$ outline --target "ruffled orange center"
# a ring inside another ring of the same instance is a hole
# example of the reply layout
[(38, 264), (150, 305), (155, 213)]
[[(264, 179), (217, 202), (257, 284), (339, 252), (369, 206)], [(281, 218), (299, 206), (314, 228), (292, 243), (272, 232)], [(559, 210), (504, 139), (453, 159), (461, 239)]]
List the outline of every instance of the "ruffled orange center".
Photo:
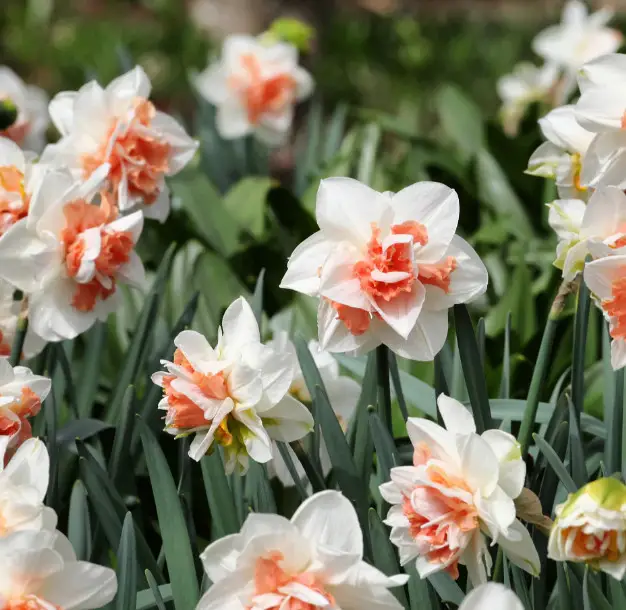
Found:
[(134, 114), (126, 130), (119, 135), (115, 135), (118, 124), (117, 120), (111, 125), (107, 137), (96, 153), (84, 155), (81, 160), (84, 176), (88, 177), (106, 161), (111, 165), (108, 178), (111, 191), (117, 194), (120, 183), (126, 178), (130, 197), (141, 197), (146, 204), (153, 204), (159, 195), (161, 178), (169, 169), (169, 160), (171, 153), (171, 145), (152, 129), (152, 122), (156, 114), (155, 108), (149, 100), (139, 98), (135, 100)]
[[(458, 578), (458, 557), (460, 553), (459, 539), (464, 535), (479, 528), (478, 513), (474, 506), (453, 495), (457, 491), (471, 493), (469, 488), (463, 480), (446, 472), (439, 466), (428, 463), (431, 457), (430, 449), (425, 443), (416, 447), (414, 451), (414, 466), (426, 466), (426, 473), (431, 483), (439, 488), (422, 485), (415, 487), (409, 498), (405, 496), (402, 506), (403, 512), (409, 522), (410, 534), (415, 540), (420, 550), (420, 555), (424, 556), (429, 562), (446, 565), (445, 569), (454, 579)], [(443, 493), (440, 488), (448, 489), (448, 493)]]
[(572, 556), (580, 560), (586, 560), (601, 559), (611, 561), (618, 561), (623, 557), (623, 553), (620, 549), (620, 545), (623, 548), (625, 544), (624, 533), (613, 530), (586, 533), (583, 526), (566, 528), (559, 532), (562, 543)]
[(229, 78), (229, 84), (238, 94), (247, 111), (248, 119), (251, 124), (256, 125), (264, 114), (279, 112), (287, 105), (293, 103), (296, 86), (295, 80), (288, 74), (280, 73), (269, 76), (264, 75), (259, 59), (254, 54), (242, 54), (241, 63), (244, 70), (244, 75), (234, 75)]
[(418, 280), (425, 285), (432, 285), (437, 287), (448, 293), (450, 288), (451, 274), (457, 267), (457, 261), (453, 256), (449, 256), (435, 264), (420, 264), (419, 269)]
[(10, 449), (5, 456), (5, 461), (7, 461), (18, 447), (26, 440), (32, 437), (32, 429), (28, 418), (33, 417), (38, 414), (41, 408), (41, 402), (39, 396), (28, 387), (22, 387), (20, 397), (15, 399), (13, 403), (0, 407), (0, 436), (14, 436)]
[[(327, 602), (326, 606), (335, 607), (335, 601), (332, 595), (325, 590), (317, 575), (305, 572), (294, 574), (287, 573), (280, 565), (284, 558), (282, 553), (275, 551), (257, 560), (255, 568), (255, 591), (252, 601), (262, 596), (267, 603), (263, 603), (264, 610), (314, 610), (325, 606), (305, 602), (283, 593), (282, 589), (287, 586), (296, 583), (304, 586), (325, 598)], [(246, 610), (250, 610), (261, 607), (257, 603), (246, 606)]]
[(369, 312), (361, 309), (348, 306), (328, 299), (328, 301), (332, 307), (336, 310), (338, 319), (344, 324), (351, 334), (358, 336), (363, 334), (368, 330), (371, 321), (371, 317)]
[(65, 247), (65, 266), (69, 276), (75, 278), (79, 271), (86, 248), (86, 244), (82, 233), (88, 229), (100, 227), (100, 251), (94, 263), (96, 275), (90, 280), (83, 283), (77, 282), (71, 305), (79, 311), (87, 312), (94, 309), (98, 300), (105, 300), (115, 293), (116, 285), (115, 277), (119, 269), (128, 262), (134, 245), (131, 233), (126, 231), (114, 232), (105, 230), (105, 225), (110, 219), (111, 210), (105, 206), (95, 206), (83, 200), (77, 200), (64, 205), (66, 225), (61, 234), (61, 239)]
[(10, 356), (12, 347), (12, 341), (8, 340), (4, 333), (0, 329), (0, 357)]
[[(168, 404), (166, 416), (166, 426), (182, 432), (203, 428), (211, 427), (212, 420), (206, 418), (205, 412), (186, 395), (175, 390), (172, 386), (172, 382), (177, 378), (173, 375), (167, 375), (163, 377), (164, 391)], [(188, 371), (194, 384), (205, 397), (224, 401), (229, 395), (227, 382), (222, 372), (213, 375), (206, 375), (194, 369), (193, 365), (188, 361), (181, 350), (177, 349), (174, 354), (174, 363)], [(215, 434), (216, 442), (227, 446), (232, 440), (232, 436), (228, 429), (228, 417), (221, 422)]]
[(29, 595), (20, 598), (8, 601), (0, 610), (64, 610), (59, 606), (51, 604), (35, 596)]
[[(612, 294), (611, 298), (603, 301), (602, 306), (604, 310), (610, 318), (611, 322), (610, 327), (610, 334), (613, 339), (626, 339), (626, 277), (620, 277), (613, 281), (612, 288)], [(626, 276), (626, 266), (623, 270)]]
[(13, 166), (2, 166), (0, 169), (0, 236), (6, 232), (10, 227), (18, 221), (26, 216), (28, 212), (30, 197), (26, 195), (24, 188), (24, 177), (23, 173)]

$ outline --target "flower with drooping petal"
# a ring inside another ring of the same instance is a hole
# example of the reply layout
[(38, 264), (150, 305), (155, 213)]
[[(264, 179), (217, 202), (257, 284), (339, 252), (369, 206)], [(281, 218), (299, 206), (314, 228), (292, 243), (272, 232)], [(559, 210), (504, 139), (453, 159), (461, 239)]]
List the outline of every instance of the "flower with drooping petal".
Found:
[(29, 324), (37, 335), (48, 341), (70, 339), (87, 330), (97, 319), (104, 320), (116, 307), (117, 285), (120, 282), (142, 288), (144, 281), (144, 272), (142, 264), (134, 249), (143, 228), (143, 214), (138, 211), (120, 218), (106, 193), (101, 194), (100, 205), (95, 205), (94, 200), (102, 186), (108, 168), (104, 167), (87, 182), (77, 183), (69, 171), (58, 170), (47, 172), (32, 199), (27, 217), (14, 224), (0, 239), (0, 277), (24, 292), (28, 297)]
[(332, 178), (321, 181), (317, 196), (316, 217), (320, 230), (298, 246), (291, 255), (281, 287), (320, 297), (318, 316), (319, 341), (322, 348), (331, 352), (365, 352), (383, 343), (402, 357), (418, 360), (432, 360), (445, 343), (448, 327), (448, 309), (455, 304), (468, 302), (485, 292), (488, 280), (486, 268), (472, 247), (455, 233), (459, 215), (459, 203), (457, 193), (445, 185), (433, 182), (420, 182), (395, 193), (380, 193), (351, 178)]
[(250, 458), (263, 464), (272, 458), (272, 439), (287, 442), (298, 440), (312, 430), (313, 420), (308, 409), (288, 393), (293, 377), (293, 367), (288, 355), (278, 353), (260, 342), (259, 328), (253, 312), (246, 300), (241, 297), (230, 305), (224, 314), (216, 347), (212, 348), (204, 336), (194, 331), (182, 331), (175, 340), (174, 362), (162, 361), (167, 371), (153, 374), (152, 381), (164, 389), (164, 396), (158, 407), (165, 410), (166, 431), (177, 436), (195, 434), (189, 450), (189, 456), (198, 461), (217, 443), (224, 448), (227, 472), (232, 473), (236, 467), (243, 472), (247, 470)]
[(84, 561), (78, 561), (68, 539), (59, 532), (24, 530), (0, 538), (0, 602), (5, 610), (95, 610), (103, 607), (113, 599), (117, 590), (117, 580), (114, 570)]
[(614, 255), (609, 255), (587, 263), (584, 269), (583, 277), (596, 303), (600, 308), (605, 318), (609, 323), (609, 331), (611, 338), (611, 363), (614, 370), (620, 369), (626, 365), (626, 250), (619, 248)]
[(562, 269), (564, 280), (571, 281), (584, 268), (586, 258), (590, 253), (594, 259), (601, 258), (610, 254), (619, 254), (626, 245), (626, 196), (623, 191), (616, 187), (603, 187), (594, 191), (587, 204), (579, 200), (558, 200), (550, 204), (549, 222), (556, 232), (560, 239), (557, 249), (557, 259), (554, 265)]
[(169, 115), (157, 110), (150, 100), (151, 84), (143, 69), (138, 66), (114, 80), (104, 89), (95, 81), (89, 82), (76, 92), (61, 92), (50, 102), (50, 115), (62, 136), (59, 142), (47, 148), (42, 158), (46, 162), (71, 169), (77, 176), (88, 179), (104, 165), (108, 167), (105, 185), (115, 198), (121, 211), (125, 212), (139, 205), (147, 218), (154, 218), (162, 222), (167, 218), (170, 208), (170, 197), (165, 178), (179, 172), (191, 160), (197, 148), (197, 142), (190, 138), (182, 126)]
[(45, 165), (31, 162), (29, 153), (25, 153), (18, 145), (6, 138), (0, 138), (0, 237), (19, 220), (27, 216), (31, 199), (34, 193), (47, 169)]
[(584, 129), (596, 134), (587, 151), (581, 177), (581, 185), (594, 188), (605, 185), (612, 185), (626, 188), (626, 130), (626, 85), (623, 81), (626, 77), (626, 56), (622, 54), (609, 54), (588, 63), (581, 69), (578, 80), (582, 95), (575, 106), (576, 119)]
[[(31, 425), (27, 419), (39, 413), (43, 401), (49, 393), (51, 386), (51, 382), (49, 378), (33, 374), (29, 368), (21, 366), (12, 367), (6, 358), (0, 358), (0, 443), (7, 443), (0, 446), (13, 452), (21, 443), (32, 437)], [(3, 449), (1, 457), (7, 457)]]
[(343, 608), (347, 610), (366, 609), (387, 610), (401, 610), (402, 606), (388, 588), (403, 585), (408, 578), (404, 575), (388, 576), (363, 561), (362, 533), (356, 513), (350, 502), (337, 491), (322, 491), (308, 498), (298, 509), (290, 521), (280, 515), (256, 513), (249, 514), (239, 534), (229, 535), (209, 545), (201, 556), (206, 573), (213, 584), (197, 605), (197, 610), (307, 610)]
[(574, 105), (567, 105), (554, 109), (538, 121), (542, 132), (547, 141), (538, 147), (532, 155), (529, 161), (527, 173), (533, 175), (555, 179), (560, 199), (574, 198), (579, 199), (586, 199), (587, 189), (581, 185), (581, 172), (585, 154), (594, 136), (579, 125), (575, 118)]
[[(352, 378), (340, 375), (339, 365), (333, 356), (320, 348), (317, 341), (309, 341), (308, 347), (317, 367), (321, 377), (332, 408), (342, 428), (346, 433), (348, 424), (356, 408), (361, 389), (358, 383)], [(290, 340), (287, 331), (274, 333), (274, 338), (266, 344), (277, 353), (288, 355), (293, 371), (293, 378), (289, 391), (293, 397), (305, 404), (311, 404), (312, 398), (305, 382), (303, 374), (299, 364), (295, 346)], [(276, 450), (270, 466), (283, 485), (288, 486), (293, 486), (294, 482), (280, 453)], [(322, 435), (320, 446), (320, 461), (324, 475), (328, 474), (332, 467), (326, 444)], [(305, 478), (305, 472), (292, 449), (288, 445), (287, 449), (290, 453), (295, 466), (301, 478)]]
[(269, 38), (232, 35), (225, 40), (220, 59), (210, 64), (195, 80), (196, 87), (201, 95), (217, 107), (216, 126), (219, 133), (225, 139), (239, 138), (251, 134), (271, 146), (283, 143), (289, 135), (296, 103), (310, 96), (313, 89), (313, 82), (310, 74), (298, 65), (298, 51), (293, 45), (283, 42), (275, 42)]
[(8, 138), (26, 149), (39, 152), (45, 147), (45, 133), (49, 123), (48, 108), (48, 98), (46, 94), (41, 88), (26, 84), (9, 68), (5, 66), (0, 66), (0, 103), (7, 104), (14, 108), (14, 120), (0, 131), (0, 136)]
[(54, 510), (43, 505), (44, 499), (47, 492), (49, 477), (49, 459), (47, 450), (43, 442), (35, 438), (28, 439), (20, 446), (4, 468), (4, 460), (10, 437), (2, 436), (0, 440), (0, 538), (20, 530), (43, 530), (55, 531), (57, 520)]
[(488, 430), (479, 436), (471, 413), (459, 402), (442, 394), (438, 397), (438, 406), (446, 429), (427, 419), (408, 418), (407, 428), (414, 450), (413, 466), (394, 467), (391, 471), (391, 481), (380, 485), (381, 496), (391, 505), (386, 522), (391, 528), (391, 542), (399, 548), (400, 561), (403, 565), (416, 558), (416, 568), (422, 578), (444, 569), (457, 579), (459, 563), (464, 564), (474, 586), (486, 581), (491, 564), (491, 558), (486, 546), (484, 532), (497, 542), (513, 563), (536, 576), (539, 571), (539, 557), (527, 530), (516, 518), (514, 499), (520, 495), (524, 484), (526, 469), (518, 443), (510, 434), (499, 430)]
[(500, 113), (505, 133), (510, 136), (517, 135), (520, 123), (530, 105), (534, 103), (547, 101), (554, 91), (558, 81), (558, 66), (548, 63), (543, 66), (539, 67), (527, 62), (522, 62), (515, 66), (513, 72), (502, 77), (498, 80), (497, 87), (498, 94), (502, 101)]
[(621, 580), (626, 572), (626, 485), (614, 478), (603, 478), (589, 483), (567, 498), (566, 502), (556, 507), (555, 511), (556, 517), (551, 530), (548, 545), (548, 557), (556, 561), (584, 562), (595, 568)]
[[(10, 356), (17, 329), (19, 319), (21, 314), (22, 304), (14, 299), (15, 288), (4, 280), (0, 280), (0, 357), (5, 357)], [(28, 359), (36, 355), (42, 350), (46, 343), (44, 340), (33, 332), (32, 328), (28, 328), (23, 346), (22, 359)]]
[(608, 22), (613, 18), (614, 11), (604, 8), (590, 15), (585, 4), (579, 0), (569, 0), (564, 7), (560, 24), (546, 28), (536, 36), (533, 42), (533, 50), (546, 61), (553, 62), (571, 72), (575, 72), (584, 64), (596, 58), (616, 51), (621, 45), (623, 37), (619, 31), (606, 27)]
[(474, 589), (465, 597), (458, 610), (524, 610), (523, 604), (514, 592), (502, 584), (493, 582), (488, 582)]

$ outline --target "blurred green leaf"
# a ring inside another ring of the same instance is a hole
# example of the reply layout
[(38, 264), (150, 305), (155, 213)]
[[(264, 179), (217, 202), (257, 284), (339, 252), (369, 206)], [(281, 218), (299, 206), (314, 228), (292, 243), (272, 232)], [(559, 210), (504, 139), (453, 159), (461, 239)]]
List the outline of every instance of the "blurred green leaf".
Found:
[(218, 538), (239, 532), (240, 525), (233, 497), (224, 468), (221, 452), (217, 448), (213, 453), (202, 458), (201, 465), (203, 480), (215, 533)]
[(92, 536), (89, 511), (87, 503), (87, 492), (82, 482), (78, 480), (73, 484), (70, 500), (68, 520), (68, 537), (76, 554), (78, 560), (86, 561), (90, 558), (92, 550)]
[(137, 589), (137, 555), (134, 525), (131, 513), (127, 511), (123, 524), (120, 541), (117, 552), (117, 575), (118, 589), (116, 599), (116, 610), (127, 610), (132, 607), (136, 603)]
[(229, 190), (223, 201), (224, 208), (243, 230), (247, 231), (257, 239), (261, 239), (265, 231), (265, 224), (267, 195), (273, 183), (272, 179), (267, 177), (254, 176), (244, 178)]

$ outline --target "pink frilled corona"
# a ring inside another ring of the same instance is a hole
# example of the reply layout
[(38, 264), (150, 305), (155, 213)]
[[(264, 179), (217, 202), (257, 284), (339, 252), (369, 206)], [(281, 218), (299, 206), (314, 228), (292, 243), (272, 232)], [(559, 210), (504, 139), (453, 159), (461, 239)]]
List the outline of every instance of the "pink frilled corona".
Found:
[(459, 214), (459, 202), (456, 192), (443, 184), (428, 182), (417, 183), (397, 193), (380, 193), (351, 178), (331, 178), (322, 181), (317, 194), (316, 217), (320, 230), (298, 246), (291, 256), (281, 286), (319, 298), (318, 320), (319, 340), (322, 348), (332, 352), (366, 352), (383, 343), (398, 355), (417, 360), (432, 360), (445, 343), (448, 327), (448, 309), (455, 304), (469, 302), (485, 292), (488, 280), (486, 268), (471, 246), (456, 234)]

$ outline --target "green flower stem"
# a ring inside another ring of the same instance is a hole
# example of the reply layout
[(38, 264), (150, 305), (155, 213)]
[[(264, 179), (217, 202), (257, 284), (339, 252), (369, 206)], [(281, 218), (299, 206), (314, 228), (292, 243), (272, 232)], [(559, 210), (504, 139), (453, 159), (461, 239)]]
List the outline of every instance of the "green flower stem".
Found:
[(18, 319), (16, 334), (12, 346), (9, 361), (12, 366), (17, 366), (21, 359), (26, 335), (28, 328), (28, 319), (25, 313), (25, 305), (23, 305), (23, 312)]
[(545, 327), (540, 346), (528, 393), (526, 406), (518, 437), (521, 448), (522, 456), (526, 456), (532, 439), (532, 434), (538, 408), (540, 395), (550, 363), (550, 357), (559, 318), (564, 306), (566, 297), (572, 290), (573, 286), (571, 282), (563, 282), (559, 289), (551, 307), (547, 323)]
[(378, 394), (378, 411), (382, 422), (393, 437), (392, 429), (391, 401), (389, 371), (389, 356), (388, 349), (385, 345), (381, 345), (376, 348)]

